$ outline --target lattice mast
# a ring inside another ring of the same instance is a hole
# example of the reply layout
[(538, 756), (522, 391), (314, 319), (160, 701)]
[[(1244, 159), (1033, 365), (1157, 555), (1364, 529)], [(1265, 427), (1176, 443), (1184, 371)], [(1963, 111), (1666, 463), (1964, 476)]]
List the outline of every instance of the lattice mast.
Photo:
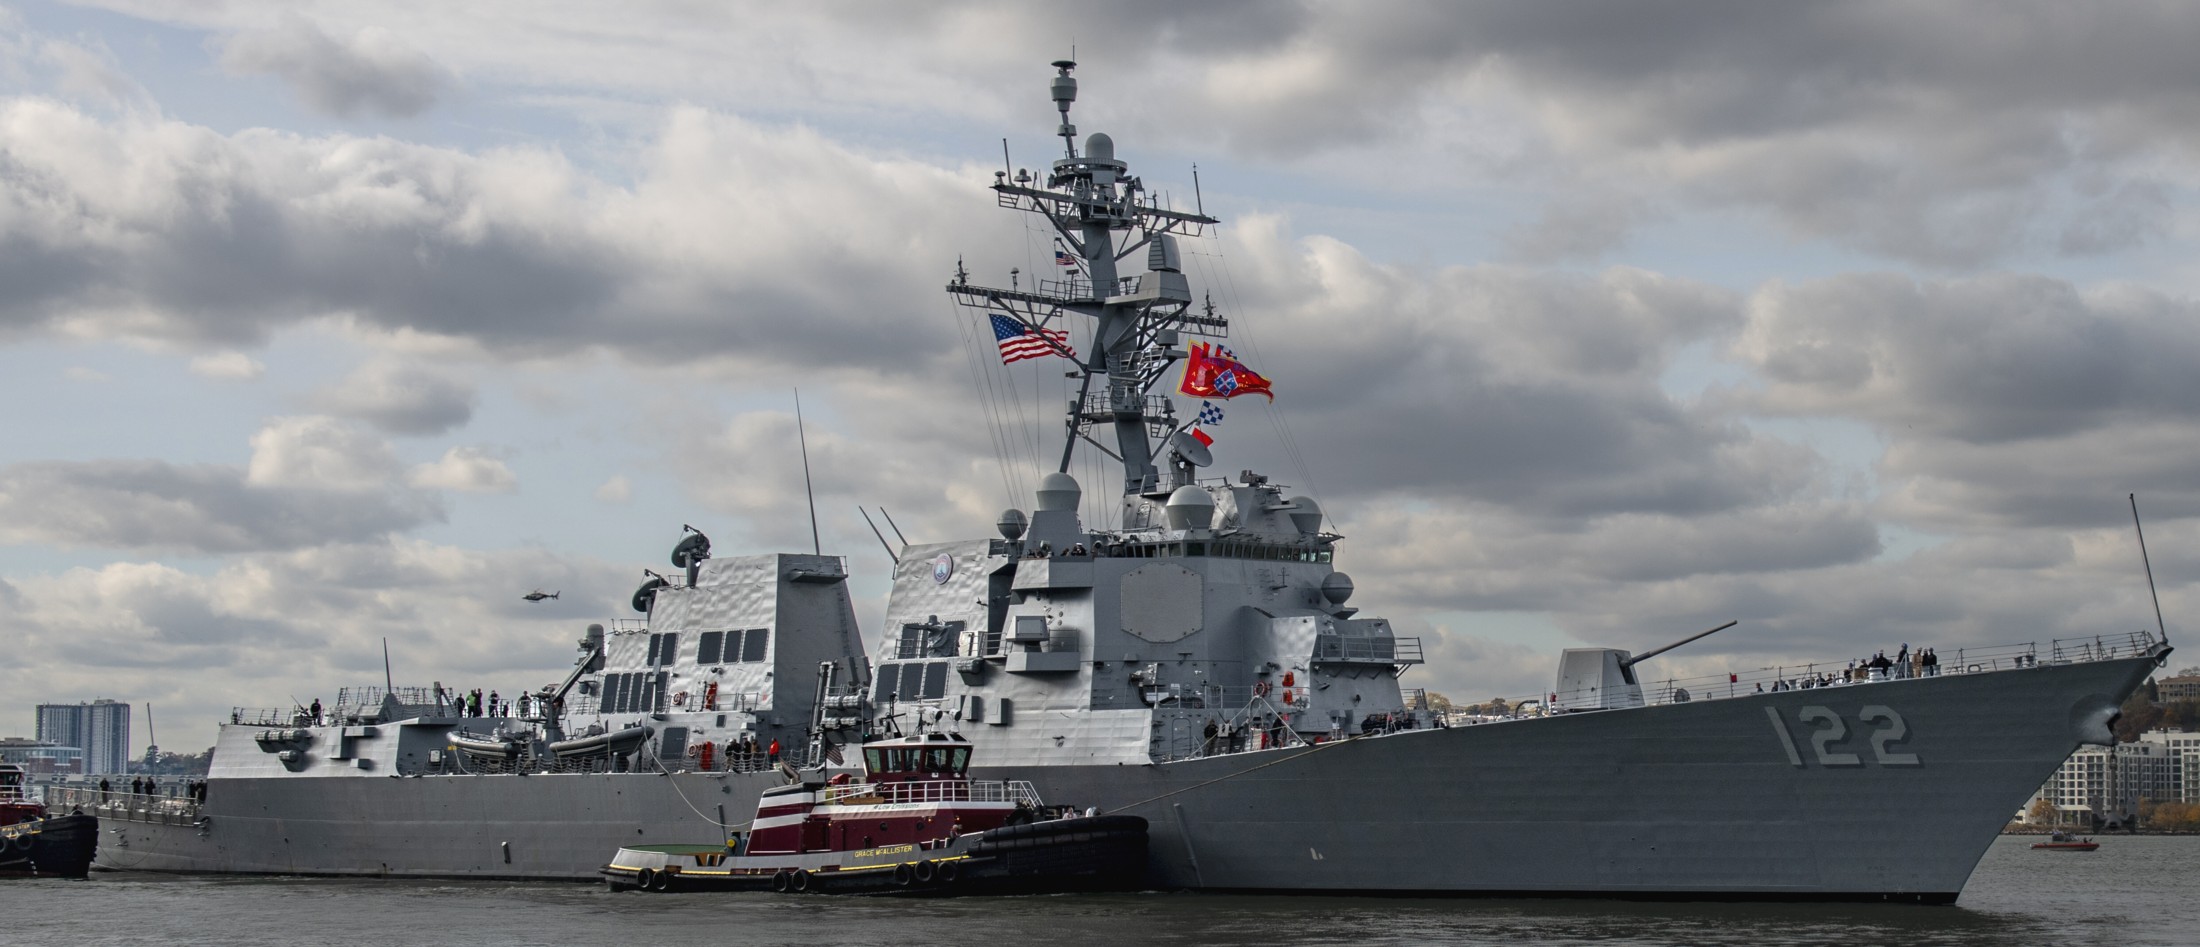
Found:
[[(1000, 206), (1036, 213), (1047, 220), (1074, 266), (1065, 279), (1034, 279), (1030, 289), (973, 285), (960, 265), (948, 290), (963, 305), (1006, 316), (1031, 329), (1058, 329), (1072, 314), (1093, 319), (1093, 342), (1069, 375), (1080, 379), (1079, 396), (1068, 405), (1059, 471), (1066, 472), (1080, 439), (1122, 464), (1125, 495), (1163, 496), (1177, 484), (1164, 482), (1155, 460), (1180, 428), (1169, 397), (1149, 393), (1187, 353), (1178, 347), (1182, 333), (1224, 337), (1228, 323), (1208, 305), (1195, 312), (1176, 236), (1196, 237), (1218, 221), (1201, 213), (1166, 209), (1115, 156), (1112, 139), (1102, 132), (1088, 136), (1081, 156), (1069, 112), (1076, 97), (1075, 62), (1058, 60), (1050, 91), (1061, 117), (1057, 135), (1063, 140), (1065, 158), (1055, 160), (1043, 180), (1027, 169), (1000, 170), (992, 187)], [(1120, 263), (1144, 249), (1147, 273), (1120, 277)], [(1114, 428), (1113, 448), (1092, 434), (1102, 424)]]

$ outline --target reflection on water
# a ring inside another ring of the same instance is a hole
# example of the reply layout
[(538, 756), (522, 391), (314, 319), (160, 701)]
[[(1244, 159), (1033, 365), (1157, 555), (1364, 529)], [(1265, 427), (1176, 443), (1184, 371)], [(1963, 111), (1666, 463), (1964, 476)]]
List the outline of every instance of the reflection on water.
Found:
[(2188, 868), (2200, 853), (2200, 838), (2110, 837), (2096, 854), (2033, 852), (2028, 839), (2004, 838), (1988, 853), (1956, 907), (1613, 902), (1586, 900), (1387, 899), (1159, 894), (922, 901), (750, 895), (620, 895), (581, 885), (267, 879), (106, 874), (87, 882), (0, 882), (0, 945), (176, 944), (229, 947), (406, 944), (493, 947), (520, 945), (740, 944), (745, 945), (1052, 945), (1089, 944), (1277, 947), (1320, 944), (1416, 945), (1649, 944), (1774, 946), (1829, 944), (1978, 945), (2184, 945), (2200, 940), (2200, 874)]

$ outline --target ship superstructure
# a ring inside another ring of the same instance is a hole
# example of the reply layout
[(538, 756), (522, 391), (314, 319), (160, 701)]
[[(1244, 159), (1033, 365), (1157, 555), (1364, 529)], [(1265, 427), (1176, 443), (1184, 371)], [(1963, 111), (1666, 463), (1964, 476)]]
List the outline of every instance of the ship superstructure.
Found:
[[(1341, 542), (1315, 501), (1249, 470), (1229, 479), (1203, 475), (1214, 459), (1162, 384), (1224, 400), (1268, 386), (1220, 347), (1230, 323), (1192, 291), (1178, 243), (1217, 221), (1158, 201), (1103, 134), (1077, 137), (1073, 63), (1062, 61), (1050, 85), (1063, 155), (1038, 172), (1004, 167), (990, 185), (999, 205), (1041, 216), (1062, 244), (1063, 279), (983, 287), (958, 264), (946, 290), (984, 315), (1009, 354), (1064, 357), (1079, 385), (1064, 417), (1060, 463), (1041, 479), (1029, 508), (1002, 512), (992, 538), (898, 546), (885, 622), (865, 652), (838, 557), (775, 555), (714, 559), (698, 533), (675, 549), (676, 576), (652, 578), (635, 596), (648, 619), (591, 631), (567, 680), (530, 696), (527, 713), (488, 720), (451, 714), (438, 688), (343, 702), (334, 720), (241, 713), (224, 727), (205, 802), (119, 823), (100, 860), (116, 868), (585, 878), (622, 845), (688, 841), (728, 826), (782, 778), (772, 764), (831, 774), (868, 738), (950, 728), (975, 746), (979, 778), (1029, 780), (1037, 793), (1148, 821), (1151, 884), (1202, 889), (1952, 901), (2009, 814), (2081, 744), (2107, 742), (2118, 706), (2169, 653), (2150, 633), (1972, 652), (1936, 675), (1864, 679), (1829, 687), (1644, 687), (1639, 657), (1611, 647), (1568, 649), (1537, 713), (1448, 727), (1399, 679), (1422, 660), (1420, 643), (1351, 605), (1354, 582), (1335, 568)], [(1122, 480), (1105, 525), (1084, 521), (1084, 486), (1068, 473), (1080, 449), (1106, 455)]]

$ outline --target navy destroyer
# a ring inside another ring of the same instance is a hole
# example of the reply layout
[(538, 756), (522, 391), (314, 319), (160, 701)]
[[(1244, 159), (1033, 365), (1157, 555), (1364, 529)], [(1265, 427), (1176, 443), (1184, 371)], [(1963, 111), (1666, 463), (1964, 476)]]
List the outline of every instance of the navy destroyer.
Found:
[[(2169, 651), (2153, 633), (1962, 651), (1922, 675), (1875, 671), (1826, 687), (1759, 686), (1769, 674), (1645, 685), (1640, 656), (1609, 648), (1568, 649), (1534, 711), (1485, 720), (1445, 719), (1399, 681), (1423, 660), (1419, 642), (1352, 605), (1353, 582), (1335, 567), (1342, 543), (1316, 502), (1258, 474), (1207, 477), (1212, 451), (1174, 395), (1217, 401), (1265, 392), (1268, 383), (1224, 347), (1229, 319), (1194, 297), (1179, 244), (1217, 221), (1156, 199), (1103, 133), (1081, 138), (1069, 118), (1078, 87), (1066, 60), (1051, 81), (1062, 154), (1037, 172), (1004, 166), (989, 186), (1000, 207), (1038, 215), (1059, 239), (1060, 278), (984, 287), (957, 266), (945, 290), (993, 329), (1004, 358), (1059, 357), (1080, 384), (1063, 421), (1060, 464), (1040, 482), (1030, 508), (1004, 511), (991, 538), (898, 546), (886, 619), (867, 647), (857, 628), (842, 558), (798, 553), (715, 558), (698, 532), (675, 548), (676, 576), (654, 577), (634, 597), (645, 618), (590, 627), (569, 676), (488, 717), (459, 712), (443, 688), (357, 688), (325, 710), (238, 711), (223, 725), (205, 795), (151, 814), (84, 801), (111, 829), (98, 862), (116, 869), (589, 879), (619, 847), (686, 842), (730, 829), (796, 767), (834, 772), (865, 737), (928, 725), (965, 734), (985, 763), (972, 777), (1029, 781), (1036, 793), (1148, 821), (1150, 884), (1166, 887), (1286, 891), (1952, 901), (2009, 815), (2082, 743), (2109, 744), (2118, 707)], [(1082, 518), (1084, 487), (1068, 473), (1078, 450), (1104, 455), (1122, 482), (1103, 525)]]

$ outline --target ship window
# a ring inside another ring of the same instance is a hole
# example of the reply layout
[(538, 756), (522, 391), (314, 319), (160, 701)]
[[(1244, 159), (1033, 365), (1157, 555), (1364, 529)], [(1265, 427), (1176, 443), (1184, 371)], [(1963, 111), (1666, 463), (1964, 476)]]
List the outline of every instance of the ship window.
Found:
[(677, 652), (679, 639), (679, 633), (668, 633), (663, 636), (664, 641), (659, 653), (659, 660), (654, 663), (661, 666), (674, 664)]
[(877, 670), (874, 693), (874, 701), (886, 701), (896, 696), (898, 692), (898, 677), (901, 665), (888, 663), (881, 665)]
[(924, 664), (923, 695), (924, 699), (938, 699), (944, 697), (949, 666), (949, 662), (937, 661)]
[(644, 665), (654, 667), (660, 663), (659, 658), (665, 635), (661, 634), (654, 634), (649, 637), (647, 654)]
[(959, 747), (952, 751), (952, 772), (959, 776), (966, 772), (969, 761), (970, 749), (966, 747)]
[(721, 645), (726, 633), (721, 631), (702, 632), (698, 637), (697, 664), (702, 665), (711, 665), (719, 663)]
[(769, 634), (769, 629), (752, 629), (747, 631), (743, 644), (741, 660), (746, 663), (753, 663), (765, 661)]
[(866, 767), (869, 772), (876, 773), (882, 770), (882, 756), (880, 751), (876, 749), (865, 749), (865, 755)]

